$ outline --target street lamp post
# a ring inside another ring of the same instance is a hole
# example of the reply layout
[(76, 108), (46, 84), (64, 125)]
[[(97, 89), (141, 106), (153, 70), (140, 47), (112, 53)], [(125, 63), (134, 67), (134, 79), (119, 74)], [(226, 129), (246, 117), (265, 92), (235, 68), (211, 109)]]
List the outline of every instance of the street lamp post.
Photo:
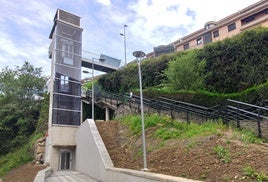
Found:
[(145, 53), (141, 51), (135, 51), (134, 53), (133, 51), (133, 56), (136, 57), (137, 62), (138, 66), (139, 79), (140, 95), (140, 100), (141, 116), (142, 132), (143, 149), (143, 154), (144, 166), (143, 171), (147, 171), (148, 170), (147, 166), (146, 151), (146, 147), (145, 134), (144, 121), (144, 117), (143, 100), (142, 85), (141, 68), (141, 60), (144, 56), (145, 58)]
[[(100, 60), (98, 61), (103, 62), (106, 60), (104, 59), (103, 59), (99, 58), (101, 59), (93, 58), (92, 59), (92, 91), (91, 95), (92, 109), (92, 118), (94, 121), (94, 60)], [(85, 73), (90, 73), (87, 71), (82, 71)]]
[(126, 30), (125, 32), (126, 28), (127, 27), (129, 26), (125, 25), (124, 26), (124, 33), (120, 33), (120, 35), (124, 37), (124, 47), (125, 61), (125, 67), (127, 63), (126, 54)]

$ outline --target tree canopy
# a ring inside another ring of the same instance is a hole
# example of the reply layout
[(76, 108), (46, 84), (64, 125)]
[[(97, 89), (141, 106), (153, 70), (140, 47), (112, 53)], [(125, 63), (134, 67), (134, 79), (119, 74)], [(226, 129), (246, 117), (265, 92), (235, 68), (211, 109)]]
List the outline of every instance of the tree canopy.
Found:
[(21, 66), (16, 66), (14, 70), (7, 67), (3, 69), (0, 73), (0, 139), (1, 143), (0, 150), (0, 155), (4, 154), (17, 147), (25, 141), (26, 141), (28, 136), (32, 134), (35, 130), (36, 125), (39, 114), (41, 104), (37, 96), (41, 96), (44, 92), (44, 87), (47, 80), (41, 75), (42, 71), (41, 68), (36, 68), (27, 61)]

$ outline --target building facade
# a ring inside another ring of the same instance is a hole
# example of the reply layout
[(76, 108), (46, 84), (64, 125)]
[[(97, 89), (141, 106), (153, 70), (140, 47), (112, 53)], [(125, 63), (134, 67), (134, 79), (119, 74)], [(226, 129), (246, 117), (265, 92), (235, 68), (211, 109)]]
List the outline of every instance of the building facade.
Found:
[(211, 42), (215, 42), (238, 34), (253, 27), (262, 26), (268, 27), (268, 0), (262, 0), (241, 10), (216, 22), (214, 21), (207, 22), (203, 28), (199, 30), (177, 40), (171, 43), (175, 45), (175, 51), (182, 51), (195, 48), (200, 48), (207, 44)]
[[(174, 52), (184, 51), (185, 50), (197, 48), (201, 48), (205, 45), (209, 43), (219, 41), (229, 37), (231, 37), (251, 28), (261, 26), (268, 27), (268, 0), (262, 0), (241, 10), (218, 21), (210, 21), (205, 24), (203, 28), (181, 38), (165, 46), (174, 45)], [(160, 56), (155, 51), (147, 54), (146, 57), (149, 58)]]
[(57, 170), (75, 169), (75, 151), (76, 145), (74, 136), (77, 129), (81, 122), (81, 65), (82, 43), (82, 32), (83, 30), (80, 26), (80, 17), (59, 9), (56, 12), (54, 19), (54, 23), (49, 38), (52, 40), (49, 49), (49, 57), (51, 60), (51, 74), (48, 92), (49, 92), (50, 96), (49, 116), (47, 137), (46, 138), (46, 147), (45, 162), (50, 165), (53, 169)]

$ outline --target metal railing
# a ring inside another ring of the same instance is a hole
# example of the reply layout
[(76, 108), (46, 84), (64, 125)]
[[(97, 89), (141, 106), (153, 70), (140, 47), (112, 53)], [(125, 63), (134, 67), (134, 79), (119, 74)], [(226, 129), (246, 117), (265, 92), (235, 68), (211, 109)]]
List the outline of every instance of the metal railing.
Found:
[(227, 101), (225, 109), (225, 120), (228, 124), (231, 122), (236, 123), (236, 128), (241, 128), (242, 123), (243, 124), (243, 128), (249, 128), (251, 129), (255, 127), (253, 126), (252, 128), (252, 123), (256, 125), (257, 129), (258, 136), (262, 138), (262, 127), (261, 125), (265, 126), (268, 125), (268, 108), (242, 102), (229, 99), (227, 99)]
[[(177, 118), (186, 120), (189, 124), (191, 120), (199, 122), (206, 121), (210, 119), (223, 119), (225, 124), (234, 124), (238, 128), (244, 128), (251, 129), (258, 134), (259, 137), (263, 137), (263, 129), (264, 127), (268, 138), (268, 109), (267, 105), (262, 106), (258, 106), (229, 99), (224, 103), (210, 107), (206, 107), (193, 104), (185, 102), (173, 100), (173, 99), (163, 97), (159, 97), (156, 99), (143, 98), (143, 103), (145, 108), (145, 112), (151, 113), (156, 112), (160, 114), (163, 113), (167, 115), (170, 115), (173, 119)], [(101, 100), (117, 107), (120, 104), (125, 104), (132, 108), (139, 108), (140, 104), (140, 97), (135, 95), (131, 98), (126, 94), (115, 94), (98, 90), (94, 92), (95, 94), (95, 102)], [(86, 95), (91, 98), (92, 91), (88, 89)]]
[[(185, 118), (187, 122), (190, 122), (190, 115), (194, 115), (201, 118), (205, 118), (205, 120), (212, 119), (216, 119), (220, 117), (221, 116), (217, 108), (219, 107), (218, 105), (213, 107), (207, 108), (209, 107), (200, 106), (185, 102), (173, 100), (168, 98), (162, 97), (155, 99), (143, 98), (143, 103), (147, 110), (147, 112), (154, 112), (162, 113), (164, 112), (168, 114), (173, 118), (176, 118), (176, 113), (185, 113), (186, 117)], [(116, 106), (120, 103), (121, 104), (126, 104), (130, 106), (131, 107), (135, 105), (135, 106), (139, 108), (140, 104), (140, 97), (135, 95), (131, 98), (126, 94), (122, 94), (120, 95), (106, 92), (102, 91), (95, 91), (94, 94), (94, 98), (95, 102), (101, 99), (105, 102)], [(91, 98), (92, 91), (88, 90), (86, 94), (87, 97)]]

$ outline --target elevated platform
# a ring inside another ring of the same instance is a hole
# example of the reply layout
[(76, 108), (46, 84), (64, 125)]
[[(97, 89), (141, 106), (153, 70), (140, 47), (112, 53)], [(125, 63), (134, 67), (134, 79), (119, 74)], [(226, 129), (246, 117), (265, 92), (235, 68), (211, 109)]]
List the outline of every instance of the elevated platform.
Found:
[(110, 66), (112, 65), (108, 64), (95, 60), (97, 61), (90, 60), (92, 59), (82, 58), (82, 67), (88, 68), (92, 69), (92, 65), (94, 64), (94, 70), (101, 71), (106, 73), (110, 73), (119, 69), (118, 67)]

